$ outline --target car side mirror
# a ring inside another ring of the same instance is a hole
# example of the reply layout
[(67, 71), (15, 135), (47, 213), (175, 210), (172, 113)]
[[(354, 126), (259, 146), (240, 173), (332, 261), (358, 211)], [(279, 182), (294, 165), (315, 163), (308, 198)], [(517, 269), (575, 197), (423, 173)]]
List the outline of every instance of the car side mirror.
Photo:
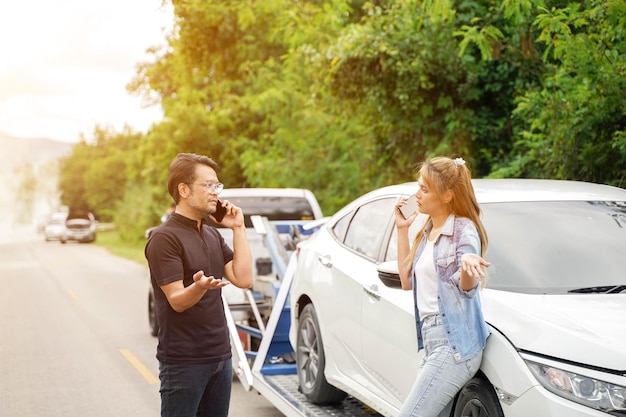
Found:
[(377, 269), (379, 278), (384, 285), (390, 288), (401, 288), (401, 283), (398, 271), (397, 261), (387, 261), (389, 262), (384, 262), (378, 265)]

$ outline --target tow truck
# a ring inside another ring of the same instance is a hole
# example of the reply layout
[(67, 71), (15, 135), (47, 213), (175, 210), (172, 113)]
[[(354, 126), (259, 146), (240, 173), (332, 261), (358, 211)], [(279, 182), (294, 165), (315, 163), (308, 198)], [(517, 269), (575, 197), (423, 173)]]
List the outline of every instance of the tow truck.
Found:
[[(270, 222), (266, 217), (251, 216), (255, 231), (262, 235), (272, 260), (277, 279), (269, 281), (271, 288), (268, 301), (268, 294), (247, 289), (248, 306), (256, 320), (257, 327), (235, 321), (234, 312), (229, 305), (227, 300), (223, 295), (233, 354), (233, 368), (247, 392), (254, 389), (264, 397), (287, 417), (323, 417), (327, 416), (376, 417), (381, 415), (353, 397), (349, 396), (338, 405), (318, 405), (308, 402), (305, 396), (300, 392), (295, 352), (289, 341), (290, 313), (289, 292), (296, 266), (295, 249), (299, 240), (308, 236), (320, 225), (320, 221), (298, 222)], [(246, 337), (260, 340), (258, 350), (250, 349), (253, 343), (243, 343)], [(271, 306), (268, 320), (263, 320), (263, 310)], [(241, 305), (235, 307), (240, 310)]]

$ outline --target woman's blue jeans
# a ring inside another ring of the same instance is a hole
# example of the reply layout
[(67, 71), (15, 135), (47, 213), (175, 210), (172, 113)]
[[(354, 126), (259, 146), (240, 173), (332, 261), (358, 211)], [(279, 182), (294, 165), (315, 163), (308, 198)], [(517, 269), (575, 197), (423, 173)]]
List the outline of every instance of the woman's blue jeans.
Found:
[(476, 356), (466, 361), (457, 363), (454, 358), (453, 353), (448, 344), (445, 329), (439, 315), (428, 316), (423, 322), (422, 329), (425, 351), (423, 359), (419, 366), (416, 380), (400, 412), (400, 417), (446, 417), (450, 416), (454, 398), (463, 386), (475, 375), (479, 368), (482, 360), (482, 351)]
[(232, 370), (232, 359), (209, 364), (194, 365), (190, 364), (173, 364), (159, 363), (159, 370), (161, 402), (161, 417), (228, 417), (233, 375)]

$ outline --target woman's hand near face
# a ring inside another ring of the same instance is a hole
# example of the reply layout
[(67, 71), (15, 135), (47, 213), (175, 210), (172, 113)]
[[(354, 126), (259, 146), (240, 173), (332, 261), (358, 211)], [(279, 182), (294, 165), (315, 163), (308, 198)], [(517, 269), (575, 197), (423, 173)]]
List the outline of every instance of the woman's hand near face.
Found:
[[(395, 205), (394, 212), (396, 219), (396, 225), (399, 229), (404, 228), (409, 228), (418, 215), (418, 211), (417, 211), (407, 218), (404, 217), (400, 208), (401, 207), (407, 204), (408, 198), (402, 199)], [(415, 196), (411, 196), (410, 198), (415, 198)]]
[(403, 261), (408, 257), (410, 249), (409, 234), (409, 228), (418, 215), (417, 211), (408, 218), (406, 220), (400, 209), (400, 208), (406, 204), (408, 199), (401, 199), (394, 207), (394, 213), (396, 218), (397, 236), (397, 248), (398, 270), (401, 282), (402, 289), (407, 290), (411, 290), (411, 285), (409, 276), (411, 265)]

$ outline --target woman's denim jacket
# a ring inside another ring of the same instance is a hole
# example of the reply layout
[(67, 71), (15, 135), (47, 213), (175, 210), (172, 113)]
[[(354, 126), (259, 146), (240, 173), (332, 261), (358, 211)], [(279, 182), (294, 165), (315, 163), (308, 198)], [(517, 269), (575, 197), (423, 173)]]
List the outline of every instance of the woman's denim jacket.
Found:
[[(465, 253), (481, 254), (481, 243), (476, 227), (469, 219), (457, 217), (450, 215), (446, 221), (442, 230), (434, 245), (434, 258), (438, 279), (438, 302), (439, 312), (446, 332), (449, 345), (457, 362), (465, 361), (475, 356), (484, 348), (490, 331), (483, 317), (479, 293), (479, 285), (469, 291), (463, 291), (460, 286), (461, 256)], [(418, 350), (423, 349), (423, 343), (421, 329), (421, 322), (418, 309), (416, 287), (411, 278), (415, 307), (415, 314), (417, 325)], [(424, 229), (424, 235), (420, 243), (413, 262), (412, 277), (416, 262), (424, 249), (428, 233), (432, 228), (431, 220)]]

